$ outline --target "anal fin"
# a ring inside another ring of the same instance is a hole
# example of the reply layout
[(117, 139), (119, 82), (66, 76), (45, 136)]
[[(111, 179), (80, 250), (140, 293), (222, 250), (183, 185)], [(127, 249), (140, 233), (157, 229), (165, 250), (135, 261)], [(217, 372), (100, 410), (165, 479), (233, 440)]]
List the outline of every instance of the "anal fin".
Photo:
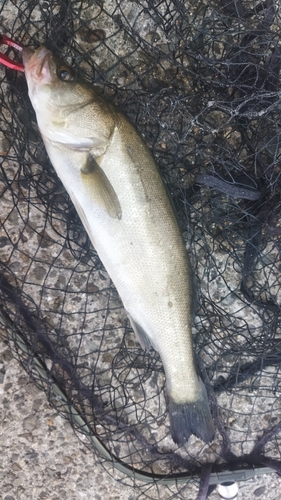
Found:
[(143, 350), (147, 350), (148, 351), (150, 350), (152, 345), (150, 340), (148, 336), (141, 326), (136, 323), (127, 311), (127, 315), (130, 322), (132, 328)]

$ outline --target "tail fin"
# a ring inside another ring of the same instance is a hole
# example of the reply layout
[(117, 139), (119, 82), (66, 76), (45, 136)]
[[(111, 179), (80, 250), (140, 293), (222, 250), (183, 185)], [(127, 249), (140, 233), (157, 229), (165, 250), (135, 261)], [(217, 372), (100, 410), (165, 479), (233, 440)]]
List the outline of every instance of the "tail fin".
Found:
[(193, 434), (195, 435), (207, 443), (213, 440), (215, 432), (214, 423), (210, 411), (206, 390), (201, 380), (200, 381), (203, 387), (200, 398), (195, 401), (178, 404), (170, 397), (169, 405), (170, 425), (172, 437), (175, 443), (182, 445)]

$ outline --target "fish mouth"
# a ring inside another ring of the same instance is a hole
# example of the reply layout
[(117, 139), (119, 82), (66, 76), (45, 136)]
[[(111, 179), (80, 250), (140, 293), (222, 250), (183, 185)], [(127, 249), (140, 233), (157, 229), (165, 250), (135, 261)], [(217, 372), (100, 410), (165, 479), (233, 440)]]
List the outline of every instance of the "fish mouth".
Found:
[(29, 48), (24, 48), (22, 52), (22, 56), (25, 72), (30, 74), (33, 79), (41, 81), (45, 83), (50, 83), (51, 79), (50, 71), (49, 66), (49, 62), (51, 51), (45, 47), (41, 46), (35, 51)]

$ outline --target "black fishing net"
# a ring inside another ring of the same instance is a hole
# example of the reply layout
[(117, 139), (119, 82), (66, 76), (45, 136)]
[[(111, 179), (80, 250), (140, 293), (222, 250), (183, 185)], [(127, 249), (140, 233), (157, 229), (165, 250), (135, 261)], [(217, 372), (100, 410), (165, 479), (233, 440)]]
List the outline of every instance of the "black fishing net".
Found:
[[(35, 48), (44, 43), (78, 70), (85, 79), (95, 84), (130, 117), (152, 151), (173, 199), (192, 262), (197, 292), (197, 303), (193, 329), (195, 351), (209, 395), (216, 428), (216, 439), (208, 446), (193, 435), (183, 448), (176, 447), (170, 436), (164, 374), (159, 354), (142, 351), (131, 329), (117, 293), (89, 241), (74, 208), (48, 160), (37, 126), (23, 73), (0, 67), (1, 83), (0, 151), (1, 161), (1, 316), (11, 348), (34, 381), (46, 392), (51, 403), (70, 421), (77, 432), (88, 435), (88, 446), (99, 450), (109, 471), (116, 467), (124, 472), (122, 483), (135, 485), (137, 498), (187, 498), (193, 481), (202, 482), (197, 498), (206, 498), (209, 484), (216, 484), (213, 472), (270, 467), (280, 473), (281, 381), (280, 249), (281, 245), (280, 111), (281, 22), (278, 1), (247, 1), (115, 0), (49, 0), (2, 0), (0, 8), (0, 32)], [(18, 58), (11, 48), (8, 55)]]

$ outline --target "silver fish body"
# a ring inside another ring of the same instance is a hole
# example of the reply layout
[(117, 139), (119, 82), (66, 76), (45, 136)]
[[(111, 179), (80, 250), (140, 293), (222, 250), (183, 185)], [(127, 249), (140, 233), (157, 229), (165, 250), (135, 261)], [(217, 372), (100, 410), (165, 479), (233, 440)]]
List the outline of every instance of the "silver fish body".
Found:
[(193, 433), (208, 443), (214, 436), (214, 427), (209, 408), (206, 390), (196, 371), (193, 354), (191, 328), (192, 289), (189, 260), (172, 207), (157, 168), (147, 147), (135, 129), (124, 115), (100, 96), (94, 88), (76, 78), (72, 71), (42, 46), (34, 53), (28, 49), (22, 52), (30, 98), (36, 113), (38, 123), (50, 160), (66, 189), (99, 256), (116, 287), (132, 325), (143, 347), (149, 349), (151, 344), (159, 353), (165, 370), (172, 436), (175, 442), (182, 444)]

